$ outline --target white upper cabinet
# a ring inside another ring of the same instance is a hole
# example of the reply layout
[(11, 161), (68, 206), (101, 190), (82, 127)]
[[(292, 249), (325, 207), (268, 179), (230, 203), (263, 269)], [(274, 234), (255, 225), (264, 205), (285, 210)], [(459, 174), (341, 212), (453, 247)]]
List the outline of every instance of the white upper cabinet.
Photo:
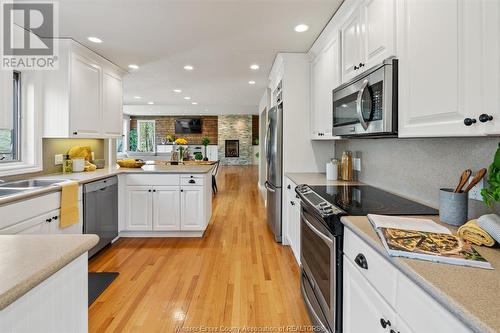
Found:
[(398, 2), (398, 23), (399, 91), (399, 137), (435, 137), (476, 136), (500, 134), (500, 72), (499, 68), (500, 2), (487, 0), (469, 1), (454, 0), (440, 1), (402, 0)]
[(332, 139), (333, 120), (332, 107), (332, 92), (340, 83), (340, 65), (339, 42), (339, 37), (337, 33), (332, 40), (326, 45), (313, 60), (311, 64), (311, 138), (315, 140), (328, 139)]
[(108, 137), (118, 137), (122, 135), (123, 102), (122, 101), (122, 78), (114, 72), (105, 70), (103, 73), (103, 92), (102, 105), (103, 127), (103, 134)]
[(101, 84), (102, 68), (89, 59), (72, 52), (71, 56), (70, 95), (70, 129), (71, 135), (81, 137), (97, 137), (101, 134), (102, 121), (96, 121), (101, 119)]
[[(365, 0), (357, 7), (353, 7), (350, 15), (348, 15), (341, 27), (342, 53), (342, 81), (347, 82), (355, 76), (372, 67), (381, 63), (385, 59), (395, 55), (395, 31), (396, 23), (395, 4), (394, 0)], [(355, 6), (355, 3), (350, 3), (346, 6)]]
[(122, 77), (124, 73), (121, 69), (90, 50), (71, 40), (59, 40), (59, 69), (42, 73), (44, 80), (44, 137), (55, 138), (116, 138), (121, 137), (122, 117)]

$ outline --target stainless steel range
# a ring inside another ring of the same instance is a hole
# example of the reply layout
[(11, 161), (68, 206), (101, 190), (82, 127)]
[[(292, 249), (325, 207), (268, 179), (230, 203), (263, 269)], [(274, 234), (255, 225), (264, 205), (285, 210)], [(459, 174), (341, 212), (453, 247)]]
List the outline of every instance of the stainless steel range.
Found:
[(342, 216), (349, 215), (364, 216), (370, 213), (392, 215), (434, 215), (438, 212), (431, 208), (367, 185), (357, 186), (316, 186), (300, 185), (295, 189), (301, 200), (301, 286), (303, 298), (313, 324), (322, 328), (323, 332), (342, 332), (342, 288), (343, 264), (342, 260), (343, 252), (343, 226), (340, 220)]

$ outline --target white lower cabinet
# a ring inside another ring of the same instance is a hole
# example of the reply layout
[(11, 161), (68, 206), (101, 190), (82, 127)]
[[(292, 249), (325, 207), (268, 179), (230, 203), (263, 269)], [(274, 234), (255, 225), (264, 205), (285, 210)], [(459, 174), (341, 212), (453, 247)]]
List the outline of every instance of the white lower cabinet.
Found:
[(158, 186), (153, 189), (153, 218), (152, 222), (153, 226), (153, 230), (176, 231), (180, 230), (180, 210), (179, 212), (180, 198), (179, 187), (175, 186)]
[(345, 333), (359, 333), (368, 332), (372, 333), (381, 332), (388, 332), (387, 327), (394, 325), (396, 316), (394, 311), (389, 305), (357, 270), (345, 255), (344, 257), (343, 305), (343, 327)]
[(83, 234), (83, 214), (82, 203), (79, 199), (79, 219), (78, 223), (65, 228), (60, 228), (60, 193), (54, 193), (7, 205), (0, 208), (0, 215), (4, 217), (0, 222), (0, 235), (23, 234)]
[[(211, 185), (211, 174), (207, 173), (203, 175), (175, 175), (171, 174), (141, 175), (127, 175), (127, 185), (124, 190), (125, 206), (124, 212), (125, 216), (124, 232), (123, 236), (129, 235), (134, 236), (134, 232), (144, 233), (149, 231), (152, 236), (158, 235), (163, 236), (183, 236), (182, 231), (187, 236), (200, 236), (206, 228), (211, 216), (211, 204), (212, 200)], [(150, 185), (154, 183), (162, 185)]]
[(180, 204), (181, 222), (180, 229), (183, 231), (194, 231), (201, 230), (205, 228), (205, 223), (203, 217), (203, 204), (204, 200), (203, 193), (203, 186), (186, 186), (181, 188)]
[(133, 231), (145, 231), (152, 230), (152, 190), (150, 186), (128, 186), (126, 194), (126, 207), (127, 211), (126, 218), (126, 229)]
[[(425, 291), (408, 278), (385, 258), (374, 250), (360, 238), (347, 228), (345, 228), (344, 239), (343, 274), (343, 325), (345, 333), (385, 332), (396, 333), (406, 333), (410, 332), (419, 333), (437, 332), (444, 333), (461, 333), (472, 332), (465, 325), (449, 311), (436, 301)], [(357, 264), (355, 258), (363, 254), (365, 264)]]
[(288, 244), (291, 248), (295, 258), (298, 264), (300, 265), (300, 199), (298, 199), (295, 190), (296, 184), (288, 178), (286, 178), (284, 196), (284, 210), (283, 219), (285, 220), (283, 233), (284, 233), (286, 240)]

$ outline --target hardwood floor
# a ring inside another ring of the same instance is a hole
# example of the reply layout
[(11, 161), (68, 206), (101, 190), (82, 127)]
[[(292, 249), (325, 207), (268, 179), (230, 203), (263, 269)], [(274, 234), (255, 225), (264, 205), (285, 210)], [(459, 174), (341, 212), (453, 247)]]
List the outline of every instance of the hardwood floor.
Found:
[(108, 249), (92, 259), (89, 265), (90, 271), (118, 271), (120, 275), (89, 309), (89, 332), (170, 332), (183, 331), (200, 332), (202, 328), (219, 327), (255, 327), (264, 328), (263, 332), (276, 332), (280, 326), (304, 326), (310, 323), (300, 295), (299, 269), (289, 247), (276, 244), (266, 224), (265, 208), (257, 187), (257, 167), (221, 167), (218, 179), (219, 194), (215, 195), (212, 220), (203, 238), (138, 238), (120, 239)]

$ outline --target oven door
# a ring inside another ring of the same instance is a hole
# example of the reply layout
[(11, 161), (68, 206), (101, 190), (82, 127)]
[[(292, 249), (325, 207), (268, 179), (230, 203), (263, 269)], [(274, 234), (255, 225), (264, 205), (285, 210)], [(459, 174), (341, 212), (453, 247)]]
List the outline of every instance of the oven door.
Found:
[(398, 93), (393, 90), (397, 88), (397, 84), (394, 80), (393, 73), (394, 67), (391, 62), (372, 69), (355, 78), (350, 82), (341, 86), (333, 91), (333, 134), (339, 136), (370, 135), (395, 133), (397, 124), (393, 121), (397, 119), (393, 113), (397, 111), (396, 101), (394, 98)]
[(316, 312), (315, 318), (326, 318), (327, 322), (321, 324), (331, 329), (335, 329), (335, 309), (336, 297), (335, 292), (336, 284), (336, 248), (335, 239), (332, 234), (324, 225), (316, 215), (308, 212), (306, 206), (301, 205), (301, 260), (303, 272), (306, 276), (301, 283), (309, 283), (309, 287), (316, 298), (311, 300), (310, 296), (306, 298), (306, 305), (317, 303), (323, 312), (320, 313)]

